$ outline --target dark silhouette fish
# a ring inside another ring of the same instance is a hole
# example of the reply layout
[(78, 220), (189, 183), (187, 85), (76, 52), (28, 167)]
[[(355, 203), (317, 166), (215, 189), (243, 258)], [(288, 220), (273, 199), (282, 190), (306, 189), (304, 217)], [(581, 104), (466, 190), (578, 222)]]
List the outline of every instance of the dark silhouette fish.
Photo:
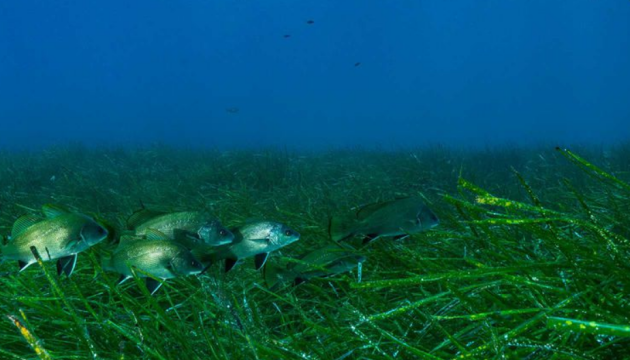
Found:
[(334, 217), (330, 219), (329, 232), (332, 240), (341, 241), (356, 236), (362, 236), (364, 245), (380, 237), (392, 237), (399, 239), (433, 228), (439, 224), (439, 218), (418, 198), (410, 197), (395, 200), (371, 204), (362, 207), (354, 214), (345, 218)]
[(354, 252), (352, 248), (333, 244), (309, 252), (299, 258), (299, 262), (291, 262), (284, 268), (269, 264), (265, 269), (265, 280), (267, 285), (271, 290), (283, 283), (291, 283), (297, 285), (314, 278), (325, 278), (353, 270), (361, 263), (365, 261), (365, 257)]

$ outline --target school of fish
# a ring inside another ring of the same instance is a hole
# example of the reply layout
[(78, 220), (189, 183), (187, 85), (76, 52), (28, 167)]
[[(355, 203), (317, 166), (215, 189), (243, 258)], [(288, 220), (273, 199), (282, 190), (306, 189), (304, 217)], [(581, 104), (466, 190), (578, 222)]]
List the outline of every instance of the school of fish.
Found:
[(121, 283), (135, 276), (144, 278), (146, 287), (151, 294), (155, 293), (166, 280), (179, 277), (203, 274), (213, 264), (223, 262), (226, 273), (247, 259), (253, 258), (255, 270), (262, 270), (265, 283), (273, 290), (284, 284), (299, 284), (314, 278), (324, 278), (351, 271), (367, 260), (351, 243), (356, 239), (359, 246), (364, 246), (377, 239), (387, 237), (397, 240), (431, 229), (439, 224), (439, 218), (417, 196), (364, 205), (353, 212), (340, 217), (331, 217), (328, 226), (330, 239), (316, 249), (289, 260), (284, 266), (267, 262), (271, 253), (301, 239), (299, 232), (282, 223), (268, 220), (249, 221), (237, 227), (225, 228), (217, 217), (203, 211), (187, 211), (167, 213), (144, 208), (132, 214), (127, 221), (126, 229), (119, 231), (103, 221), (56, 205), (47, 204), (42, 207), (42, 214), (29, 214), (16, 219), (9, 237), (1, 237), (0, 262), (17, 261), (20, 272), (40, 259), (45, 262), (56, 261), (58, 275), (71, 276), (76, 266), (78, 254), (105, 240), (116, 246), (101, 258), (102, 269), (119, 274)]

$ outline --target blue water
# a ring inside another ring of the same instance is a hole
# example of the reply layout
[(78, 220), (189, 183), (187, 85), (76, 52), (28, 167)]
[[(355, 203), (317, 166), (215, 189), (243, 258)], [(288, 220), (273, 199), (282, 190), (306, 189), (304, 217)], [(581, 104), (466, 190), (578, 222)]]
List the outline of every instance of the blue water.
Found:
[(467, 145), (589, 142), (601, 145), (630, 140), (630, 1), (615, 0), (431, 0), (303, 0), (83, 1), (0, 1), (0, 148), (36, 148), (77, 141), (88, 145), (169, 143), (173, 145), (228, 148), (270, 146), (318, 148), (344, 146), (419, 146), (427, 144)]

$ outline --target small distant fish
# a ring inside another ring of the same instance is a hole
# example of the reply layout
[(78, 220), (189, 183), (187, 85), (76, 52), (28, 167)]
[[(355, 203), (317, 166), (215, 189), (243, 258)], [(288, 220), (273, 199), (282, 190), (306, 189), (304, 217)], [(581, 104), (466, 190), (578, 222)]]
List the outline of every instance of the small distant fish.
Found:
[(219, 246), (231, 243), (235, 236), (226, 228), (222, 225), (220, 221), (204, 212), (196, 211), (190, 211), (170, 213), (164, 213), (146, 209), (142, 209), (131, 215), (127, 222), (130, 229), (135, 230), (135, 234), (139, 236), (152, 237), (158, 239), (162, 237), (178, 241), (192, 249), (197, 246)]
[(2, 247), (0, 259), (5, 260), (18, 260), (20, 272), (37, 261), (30, 248), (34, 245), (43, 261), (50, 261), (57, 260), (57, 270), (59, 274), (71, 275), (76, 265), (77, 254), (104, 240), (108, 235), (108, 230), (93, 219), (85, 215), (71, 212), (59, 206), (48, 204), (43, 206), (44, 219), (33, 215), (26, 215), (21, 217), (14, 223), (9, 241)]
[(313, 20), (309, 20), (305, 22), (310, 25), (314, 24), (314, 21)]
[(361, 62), (356, 62), (354, 65), (354, 67), (357, 67), (361, 65)]
[(199, 249), (192, 251), (202, 262), (207, 263), (225, 259), (225, 272), (231, 270), (240, 260), (251, 257), (255, 257), (255, 267), (257, 270), (263, 267), (268, 257), (269, 253), (299, 240), (300, 234), (294, 230), (283, 224), (270, 221), (256, 221), (232, 230), (235, 236), (234, 243), (217, 248), (215, 252), (209, 252)]
[(286, 34), (282, 37), (286, 38), (290, 38), (292, 36), (290, 34)]
[(356, 236), (362, 236), (364, 245), (380, 237), (393, 237), (400, 240), (411, 234), (418, 233), (433, 228), (439, 224), (439, 218), (418, 198), (410, 197), (389, 201), (376, 203), (364, 206), (357, 211), (354, 215), (348, 218), (330, 218), (329, 231), (332, 240), (341, 241)]
[(354, 269), (366, 260), (364, 256), (357, 254), (350, 248), (337, 245), (330, 245), (311, 251), (300, 258), (298, 263), (289, 263), (285, 269), (269, 265), (265, 269), (265, 280), (269, 288), (273, 289), (282, 283), (291, 283), (297, 285), (316, 277), (324, 278), (350, 271)]
[(226, 108), (226, 112), (233, 114), (239, 113), (240, 109), (236, 107), (229, 107), (231, 108)]
[[(103, 257), (102, 265), (105, 270), (117, 272), (121, 274), (118, 284), (132, 277), (132, 267), (143, 271), (163, 280), (202, 273), (204, 267), (193, 255), (190, 250), (183, 245), (169, 239), (147, 239), (131, 236), (122, 236), (119, 245), (111, 255)], [(137, 272), (140, 277), (146, 277), (145, 281), (147, 288), (151, 294), (155, 293), (163, 283)]]

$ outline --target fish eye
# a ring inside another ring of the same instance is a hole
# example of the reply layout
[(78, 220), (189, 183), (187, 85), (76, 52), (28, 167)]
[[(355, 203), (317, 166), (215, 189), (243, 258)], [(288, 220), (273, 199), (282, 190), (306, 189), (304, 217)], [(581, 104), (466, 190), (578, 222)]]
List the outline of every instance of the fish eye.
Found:
[(225, 236), (227, 234), (225, 230), (220, 230), (219, 233), (220, 236)]
[(285, 236), (290, 236), (292, 235), (292, 231), (291, 230), (287, 230), (284, 232)]

